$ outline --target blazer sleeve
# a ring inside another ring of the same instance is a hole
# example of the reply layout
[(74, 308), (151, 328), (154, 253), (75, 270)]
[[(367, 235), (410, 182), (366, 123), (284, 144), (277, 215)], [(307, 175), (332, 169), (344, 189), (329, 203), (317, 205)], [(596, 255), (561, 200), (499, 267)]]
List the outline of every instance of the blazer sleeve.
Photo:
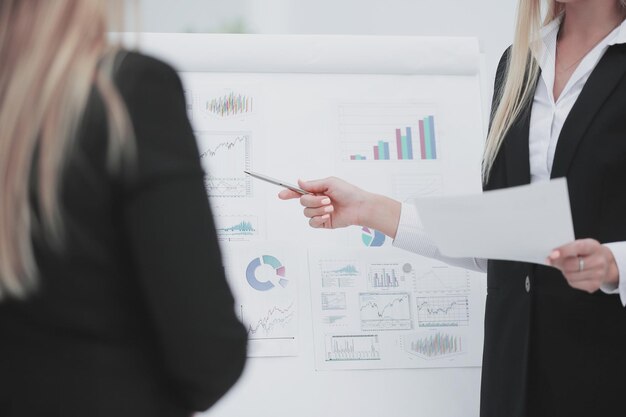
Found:
[(161, 353), (164, 366), (175, 396), (186, 409), (201, 411), (210, 407), (235, 383), (242, 371), (246, 354), (246, 331), (235, 315), (234, 301), (226, 280), (196, 143), (186, 112), (185, 101), (181, 83), (175, 71), (165, 64), (138, 54), (128, 54), (117, 74), (117, 85), (127, 105), (134, 129), (136, 147), (133, 173), (125, 183), (124, 212), (125, 226), (132, 258), (141, 289), (157, 335), (157, 350)]

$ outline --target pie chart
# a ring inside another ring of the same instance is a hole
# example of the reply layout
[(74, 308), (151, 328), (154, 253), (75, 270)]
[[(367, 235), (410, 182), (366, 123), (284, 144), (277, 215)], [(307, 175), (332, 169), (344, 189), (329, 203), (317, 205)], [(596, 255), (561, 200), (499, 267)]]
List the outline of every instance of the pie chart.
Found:
[(278, 259), (270, 255), (263, 255), (252, 260), (248, 265), (246, 271), (246, 279), (251, 287), (259, 291), (268, 291), (279, 286), (285, 288), (288, 284), (288, 279), (286, 279), (285, 268)]
[(377, 230), (366, 228), (368, 227), (362, 227), (362, 240), (365, 246), (372, 247), (379, 247), (383, 245), (385, 241), (385, 235), (381, 232)]

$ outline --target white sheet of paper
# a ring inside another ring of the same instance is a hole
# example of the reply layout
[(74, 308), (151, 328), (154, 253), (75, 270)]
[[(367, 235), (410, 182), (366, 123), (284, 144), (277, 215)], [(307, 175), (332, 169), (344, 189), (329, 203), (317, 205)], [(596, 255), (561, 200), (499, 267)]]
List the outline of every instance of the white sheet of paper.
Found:
[(552, 250), (564, 244), (574, 240), (574, 234), (566, 179), (562, 178), (554, 180), (473, 195), (416, 199), (415, 203), (421, 220), (426, 231), (434, 240), (443, 254), (453, 257), (470, 257), (531, 262), (543, 264)]

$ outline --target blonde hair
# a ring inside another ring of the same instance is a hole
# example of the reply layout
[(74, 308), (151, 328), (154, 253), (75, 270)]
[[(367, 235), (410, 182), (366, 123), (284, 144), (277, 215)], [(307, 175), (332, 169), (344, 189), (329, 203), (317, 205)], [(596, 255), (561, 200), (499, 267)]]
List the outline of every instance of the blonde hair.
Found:
[[(120, 153), (130, 134), (130, 125), (125, 107), (112, 81), (113, 64), (117, 55), (107, 43), (107, 26), (113, 3), (108, 0), (3, 0), (0, 4), (0, 298), (8, 296), (23, 297), (36, 285), (38, 272), (33, 249), (33, 232), (40, 233), (57, 247), (63, 241), (62, 212), (59, 200), (62, 172), (71, 144), (77, 133), (92, 88), (96, 86), (104, 102), (109, 123), (109, 168), (115, 169), (120, 159)], [(31, 207), (30, 195), (31, 187), (36, 184), (37, 188), (33, 190), (38, 207)]]
[[(483, 183), (487, 183), (496, 158), (505, 136), (514, 123), (522, 113), (528, 109), (528, 104), (532, 99), (539, 73), (539, 67), (533, 55), (539, 52), (540, 32), (542, 24), (546, 24), (557, 18), (564, 10), (564, 4), (553, 0), (548, 0), (545, 18), (541, 18), (542, 13), (541, 0), (519, 0), (514, 40), (506, 64), (503, 83), (499, 83), (500, 87), (494, 94), (499, 98), (492, 112), (491, 126), (488, 134), (483, 158), (482, 173)], [(618, 0), (622, 9), (626, 9), (626, 0)]]

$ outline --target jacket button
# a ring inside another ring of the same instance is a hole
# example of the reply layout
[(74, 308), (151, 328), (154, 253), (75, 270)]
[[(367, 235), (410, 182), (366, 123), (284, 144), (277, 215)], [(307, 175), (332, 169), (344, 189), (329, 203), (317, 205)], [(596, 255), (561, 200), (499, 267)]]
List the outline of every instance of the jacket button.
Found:
[(528, 294), (530, 291), (530, 280), (528, 275), (525, 280), (525, 289)]

